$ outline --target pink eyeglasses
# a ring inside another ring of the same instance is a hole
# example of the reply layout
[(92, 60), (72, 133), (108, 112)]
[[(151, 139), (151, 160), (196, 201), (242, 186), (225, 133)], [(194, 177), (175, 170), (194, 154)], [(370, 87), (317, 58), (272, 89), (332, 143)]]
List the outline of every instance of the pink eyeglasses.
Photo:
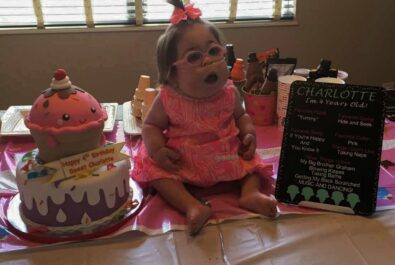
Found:
[(173, 63), (173, 67), (174, 66), (185, 64), (188, 64), (194, 66), (198, 66), (202, 65), (203, 62), (206, 57), (209, 56), (213, 59), (219, 59), (224, 58), (225, 54), (225, 48), (218, 44), (214, 43), (209, 46), (209, 48), (204, 52), (196, 50), (187, 52), (181, 59)]

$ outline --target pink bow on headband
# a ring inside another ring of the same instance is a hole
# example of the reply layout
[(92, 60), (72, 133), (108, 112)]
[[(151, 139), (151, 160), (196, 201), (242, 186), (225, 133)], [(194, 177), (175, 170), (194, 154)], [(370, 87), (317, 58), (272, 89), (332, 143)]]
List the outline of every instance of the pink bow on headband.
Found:
[(185, 4), (184, 10), (180, 8), (175, 8), (170, 19), (170, 22), (173, 24), (177, 24), (183, 20), (187, 20), (189, 18), (188, 17), (193, 20), (201, 16), (201, 10), (198, 8), (193, 7), (193, 4), (187, 4), (186, 6)]

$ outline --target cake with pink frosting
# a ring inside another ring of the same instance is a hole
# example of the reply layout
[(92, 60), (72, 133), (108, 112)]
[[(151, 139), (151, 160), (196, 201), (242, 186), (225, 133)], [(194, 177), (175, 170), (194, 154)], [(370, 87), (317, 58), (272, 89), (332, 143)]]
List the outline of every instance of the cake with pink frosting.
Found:
[(107, 119), (107, 113), (101, 106), (94, 97), (87, 92), (72, 84), (64, 70), (58, 69), (55, 73), (51, 83), (51, 87), (44, 91), (35, 101), (29, 114), (25, 119), (25, 124), (29, 129), (39, 149), (39, 159), (46, 162), (50, 162), (66, 156), (84, 152), (98, 147), (104, 143), (104, 137), (103, 132), (104, 124)]
[(48, 166), (65, 158), (89, 152), (110, 144), (105, 142), (105, 137), (103, 133), (104, 124), (107, 118), (107, 114), (105, 110), (94, 97), (82, 89), (72, 84), (64, 69), (58, 69), (54, 74), (49, 88), (42, 92), (33, 104), (29, 113), (25, 118), (25, 123), (37, 145), (36, 149), (24, 155), (17, 165), (16, 179), (20, 195), (22, 217), (29, 226), (51, 231), (89, 231), (97, 227), (111, 224), (124, 213), (131, 197), (131, 192), (129, 184), (129, 175), (130, 163), (128, 159), (117, 161), (82, 172), (53, 181), (55, 173), (54, 169)]

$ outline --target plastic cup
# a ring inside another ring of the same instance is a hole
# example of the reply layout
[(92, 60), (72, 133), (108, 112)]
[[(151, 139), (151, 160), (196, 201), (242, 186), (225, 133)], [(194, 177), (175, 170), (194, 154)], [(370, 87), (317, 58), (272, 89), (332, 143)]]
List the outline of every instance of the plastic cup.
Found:
[(278, 79), (277, 103), (276, 114), (277, 122), (277, 126), (281, 128), (284, 126), (285, 119), (287, 110), (289, 95), (291, 84), (295, 81), (308, 81), (304, 77), (296, 75), (286, 75), (284, 76), (280, 76)]
[(159, 91), (154, 88), (146, 88), (144, 92), (144, 103), (146, 106), (150, 106), (153, 102), (154, 99), (158, 93), (158, 92)]
[(150, 76), (146, 75), (140, 75), (139, 81), (138, 84), (138, 88), (139, 90), (144, 91), (145, 89), (150, 87)]
[(144, 90), (142, 90), (138, 88), (136, 88), (134, 93), (134, 97), (140, 100), (143, 100), (144, 98)]

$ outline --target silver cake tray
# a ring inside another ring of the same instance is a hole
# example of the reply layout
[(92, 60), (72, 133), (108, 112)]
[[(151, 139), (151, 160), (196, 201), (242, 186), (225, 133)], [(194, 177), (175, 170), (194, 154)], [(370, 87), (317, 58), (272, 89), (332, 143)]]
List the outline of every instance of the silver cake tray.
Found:
[(142, 189), (137, 183), (130, 179), (131, 192), (128, 201), (132, 203), (122, 211), (125, 211), (121, 216), (115, 215), (108, 221), (95, 225), (91, 225), (87, 227), (83, 225), (72, 227), (68, 230), (57, 231), (58, 227), (48, 227), (43, 225), (39, 226), (32, 226), (28, 221), (24, 219), (21, 209), (21, 202), (19, 193), (14, 196), (6, 207), (6, 223), (9, 230), (24, 239), (41, 243), (52, 243), (88, 240), (110, 235), (120, 229), (132, 217), (138, 213), (143, 203), (144, 198)]
[[(10, 106), (1, 118), (1, 125), (0, 136), (17, 136), (30, 135), (29, 129), (25, 126), (24, 122), (24, 118), (29, 112), (31, 108), (31, 105), (21, 105), (17, 106)], [(118, 103), (101, 103), (101, 104), (107, 112), (108, 118), (105, 123), (103, 132), (109, 132), (113, 131), (114, 126), (118, 107)]]
[(128, 102), (123, 103), (122, 107), (123, 113), (123, 125), (125, 134), (132, 135), (140, 135), (142, 131), (142, 123), (141, 119), (137, 119), (136, 117), (132, 115), (131, 108), (131, 101), (126, 101)]

